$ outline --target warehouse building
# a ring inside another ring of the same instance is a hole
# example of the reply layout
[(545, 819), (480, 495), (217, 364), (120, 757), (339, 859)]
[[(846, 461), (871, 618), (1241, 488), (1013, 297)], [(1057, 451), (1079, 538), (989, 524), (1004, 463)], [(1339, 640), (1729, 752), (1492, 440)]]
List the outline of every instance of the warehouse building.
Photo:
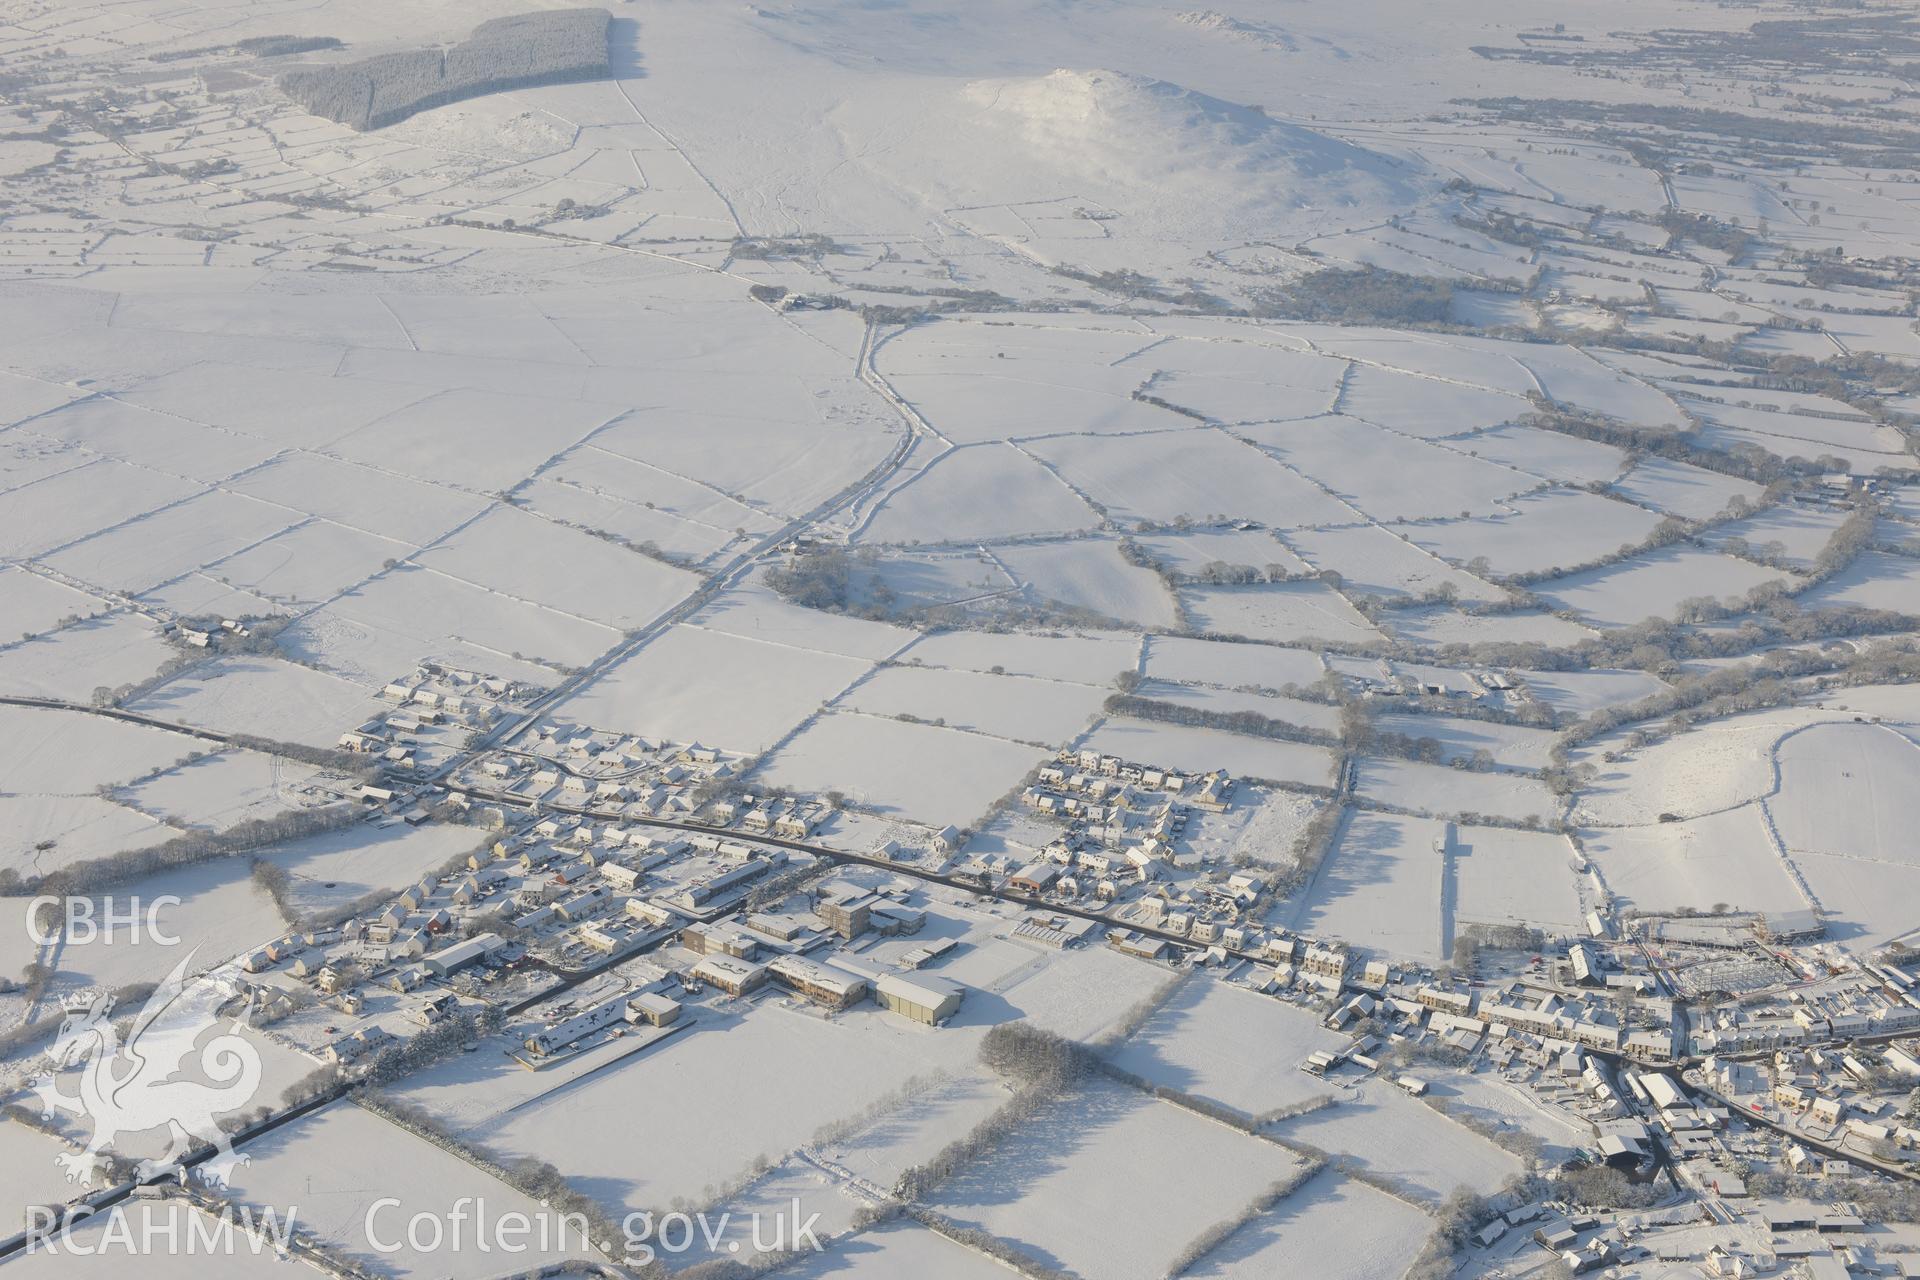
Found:
[(930, 1025), (939, 1025), (948, 1019), (961, 1005), (965, 989), (956, 983), (933, 975), (917, 974), (890, 974), (878, 979), (874, 988), (876, 998), (886, 1009), (915, 1021)]
[(506, 947), (507, 941), (494, 933), (484, 933), (426, 956), (424, 962), (427, 969), (434, 977), (445, 977), (469, 965), (483, 960)]
[(680, 1002), (659, 992), (643, 992), (628, 1001), (625, 1017), (630, 1024), (644, 1022), (655, 1027), (664, 1027), (677, 1022), (685, 1010)]

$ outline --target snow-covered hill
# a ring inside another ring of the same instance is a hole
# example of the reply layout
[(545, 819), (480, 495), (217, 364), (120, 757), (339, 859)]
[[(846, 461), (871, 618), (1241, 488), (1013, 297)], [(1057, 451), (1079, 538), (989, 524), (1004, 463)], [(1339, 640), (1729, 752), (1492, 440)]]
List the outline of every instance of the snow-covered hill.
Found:
[(1393, 202), (1401, 205), (1417, 195), (1418, 175), (1402, 163), (1299, 125), (1271, 118), (1261, 108), (1227, 101), (1168, 81), (1118, 71), (1060, 69), (1042, 76), (973, 81), (960, 92), (956, 114), (964, 124), (953, 148), (977, 161), (951, 181), (968, 185), (982, 201), (1072, 195), (1093, 199), (1145, 222), (1123, 230), (1191, 237), (1258, 238), (1298, 224), (1300, 214)]

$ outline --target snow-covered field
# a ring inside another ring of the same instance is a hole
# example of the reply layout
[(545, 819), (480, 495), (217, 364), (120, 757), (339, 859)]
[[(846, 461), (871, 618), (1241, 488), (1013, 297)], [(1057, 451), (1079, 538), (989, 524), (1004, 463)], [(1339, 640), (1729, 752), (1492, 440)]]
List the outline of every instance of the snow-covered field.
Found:
[[(478, 1249), (479, 1221), (467, 1223), (466, 1248), (434, 1247), (430, 1226), (419, 1229), (410, 1242), (407, 1227), (417, 1213), (450, 1235), (450, 1216), (464, 1197), (484, 1200), (488, 1215), (524, 1214), (537, 1225), (526, 1237), (517, 1265), (525, 1267), (593, 1257), (576, 1227), (563, 1234), (555, 1212), (452, 1153), (356, 1106), (342, 1101), (251, 1145), (251, 1164), (235, 1173), (231, 1189), (238, 1200), (260, 1206), (298, 1206), (298, 1224), (350, 1257), (397, 1276), (439, 1275), (456, 1280), (473, 1280), (498, 1274), (499, 1257)], [(547, 1217), (547, 1237), (543, 1242), (537, 1223)], [(381, 1199), (399, 1202), (381, 1208)]]
[[(96, 788), (111, 787), (165, 769), (211, 745), (186, 736), (103, 718), (28, 707), (0, 706), (0, 771), (6, 776), (6, 795), (0, 798), (14, 814), (7, 843), (9, 864), (18, 867), (37, 861), (42, 867), (113, 848), (117, 831), (123, 842), (166, 837), (169, 833), (155, 821), (93, 794)], [(56, 842), (44, 849), (36, 847), (47, 839)]]
[(1316, 571), (1338, 573), (1344, 588), (1371, 595), (1423, 595), (1444, 591), (1463, 601), (1490, 601), (1504, 598), (1500, 591), (1469, 574), (1456, 570), (1428, 551), (1407, 542), (1381, 526), (1362, 526), (1320, 531), (1299, 531), (1289, 534), (1289, 542)]
[(916, 641), (901, 656), (902, 663), (997, 674), (1001, 672), (1098, 687), (1106, 691), (1119, 671), (1135, 669), (1139, 660), (1140, 641), (1131, 637), (1051, 633), (1045, 636), (984, 632), (952, 631), (932, 633)]
[(1532, 1134), (1542, 1140), (1544, 1159), (1568, 1159), (1593, 1139), (1592, 1125), (1541, 1102), (1527, 1090), (1489, 1072), (1448, 1073), (1432, 1081), (1433, 1094), (1448, 1108), (1449, 1115)]
[(72, 1153), (65, 1143), (26, 1124), (10, 1121), (0, 1126), (0, 1193), (5, 1196), (4, 1217), (0, 1217), (0, 1228), (10, 1237), (27, 1226), (29, 1207), (47, 1207), (63, 1205), (73, 1193), (73, 1186), (66, 1181), (65, 1169), (56, 1162), (63, 1155)]
[(1557, 645), (1576, 644), (1597, 634), (1581, 623), (1545, 612), (1490, 615), (1466, 614), (1447, 608), (1397, 610), (1383, 617), (1383, 628), (1396, 638), (1418, 645), (1437, 647), (1488, 642)]
[(1659, 512), (1696, 520), (1710, 518), (1721, 513), (1736, 496), (1754, 500), (1761, 495), (1756, 486), (1682, 463), (1659, 458), (1644, 460), (1613, 486), (1612, 491)]
[(1650, 617), (1672, 618), (1686, 600), (1735, 600), (1760, 584), (1786, 580), (1779, 571), (1692, 547), (1668, 548), (1647, 552), (1620, 563), (1563, 577), (1539, 588), (1537, 592), (1558, 607), (1572, 610), (1594, 625), (1607, 628), (1629, 627)]
[(318, 769), (256, 752), (232, 751), (209, 754), (120, 790), (124, 802), (146, 813), (154, 814), (170, 826), (221, 829), (297, 807), (294, 791), (319, 775)]
[[(937, 1194), (936, 1207), (949, 1217), (1016, 1241), (1038, 1256), (1087, 1276), (1158, 1277), (1185, 1242), (1299, 1167), (1298, 1157), (1277, 1146), (1239, 1133), (1115, 1083), (1096, 1080), (1047, 1108), (986, 1158), (949, 1181)], [(1140, 1160), (1141, 1152), (1179, 1150), (1187, 1154), (1181, 1162)]]
[(1362, 796), (1400, 808), (1439, 815), (1486, 815), (1517, 821), (1547, 821), (1557, 811), (1557, 800), (1543, 782), (1510, 772), (1494, 771), (1485, 772), (1399, 759), (1371, 758), (1362, 761), (1356, 772), (1356, 790)]
[(1828, 934), (1851, 947), (1863, 949), (1878, 947), (1898, 938), (1910, 943), (1920, 924), (1920, 870), (1908, 865), (1821, 854), (1794, 853), (1793, 865), (1822, 909), (1832, 914)]
[(1769, 838), (1761, 807), (1754, 803), (1700, 817), (1655, 825), (1579, 831), (1581, 844), (1603, 876), (1611, 893), (1644, 912), (1664, 911), (1684, 907), (1705, 911), (1719, 904), (1752, 911), (1795, 911), (1810, 905), (1796, 887)]
[(1920, 563), (1909, 557), (1895, 556), (1870, 551), (1863, 554), (1848, 568), (1808, 592), (1805, 598), (1808, 606), (1830, 608), (1848, 605), (1905, 612), (1920, 610)]
[(981, 733), (850, 711), (822, 715), (777, 750), (768, 761), (766, 776), (772, 784), (814, 793), (843, 788), (856, 801), (890, 815), (910, 819), (932, 827), (969, 824), (1045, 759), (1045, 750)]
[(1296, 645), (1319, 641), (1362, 646), (1376, 639), (1378, 633), (1342, 596), (1320, 583), (1291, 583), (1278, 586), (1195, 588), (1182, 592), (1182, 603), (1199, 630), (1274, 644)]
[(1443, 891), (1447, 864), (1442, 849), (1448, 824), (1442, 820), (1360, 812), (1349, 819), (1335, 848), (1326, 857), (1305, 894), (1278, 909), (1278, 922), (1299, 931), (1368, 944), (1398, 958), (1438, 963), (1446, 959)]
[(1554, 711), (1570, 719), (1576, 719), (1597, 709), (1632, 703), (1662, 692), (1667, 687), (1659, 678), (1645, 672), (1620, 670), (1597, 670), (1568, 672), (1527, 671), (1520, 674), (1529, 692)]
[(1573, 935), (1582, 928), (1582, 909), (1571, 864), (1574, 855), (1566, 836), (1493, 827), (1456, 826), (1450, 846), (1452, 913), (1457, 925), (1484, 924), (1532, 924)]
[(1354, 1159), (1364, 1168), (1403, 1190), (1412, 1199), (1437, 1204), (1461, 1186), (1483, 1195), (1520, 1169), (1520, 1161), (1477, 1134), (1453, 1122), (1385, 1081), (1371, 1079), (1360, 1082), (1340, 1104), (1280, 1124), (1278, 1131), (1286, 1138)]
[(1913, 848), (1912, 835), (1920, 821), (1920, 745), (1889, 727), (1849, 724), (1820, 724), (1801, 729), (1778, 742), (1779, 793), (1768, 803), (1782, 840), (1790, 850), (1894, 863), (1907, 867), (1920, 866), (1920, 853)]
[(883, 1280), (904, 1275), (923, 1276), (933, 1280), (1002, 1280), (1006, 1273), (1004, 1266), (949, 1240), (933, 1230), (903, 1220), (878, 1227), (834, 1245), (818, 1257), (802, 1257), (790, 1273), (799, 1280)]
[(291, 898), (299, 911), (318, 911), (356, 900), (381, 888), (398, 893), (457, 856), (483, 846), (484, 833), (457, 825), (433, 823), (418, 827), (397, 825), (366, 833), (350, 830), (328, 833), (288, 843), (274, 850), (269, 860), (289, 871)]
[(1579, 491), (1551, 490), (1514, 498), (1510, 512), (1476, 519), (1440, 521), (1404, 527), (1401, 531), (1414, 543), (1460, 565), (1483, 559), (1495, 573), (1542, 573), (1581, 565), (1641, 543), (1661, 521), (1661, 515), (1636, 505)]
[(991, 443), (954, 450), (890, 492), (869, 522), (864, 537), (875, 542), (961, 542), (1035, 534), (1066, 534), (1098, 526), (1098, 517), (1074, 491), (1034, 459), (1006, 443)]
[(1134, 690), (1134, 696), (1190, 709), (1201, 714), (1226, 716), (1249, 714), (1268, 720), (1276, 720), (1307, 732), (1330, 735), (1338, 731), (1339, 709), (1331, 704), (1278, 695), (1178, 684), (1149, 679)]
[[(1577, 816), (1607, 825), (1646, 824), (1666, 813), (1683, 818), (1719, 812), (1775, 793), (1783, 767), (1775, 762), (1776, 752), (1785, 752), (1804, 733), (1844, 732), (1817, 727), (1831, 715), (1801, 708), (1785, 708), (1731, 717), (1701, 726), (1698, 732), (1664, 739), (1624, 752), (1616, 735), (1584, 748), (1582, 755), (1597, 764), (1596, 776), (1578, 800)], [(1616, 758), (1603, 758), (1610, 749)], [(1899, 745), (1890, 733), (1888, 742)]]
[[(632, 1210), (654, 1209), (680, 1197), (698, 1200), (705, 1187), (727, 1185), (761, 1156), (775, 1158), (809, 1140), (827, 1122), (854, 1114), (867, 1102), (914, 1077), (970, 1058), (974, 1036), (925, 1037), (870, 1007), (855, 1015), (831, 1021), (768, 1000), (739, 1018), (702, 1014), (702, 1024), (596, 1075), (546, 1091), (502, 1114), (459, 1126), (467, 1137), (511, 1156), (532, 1156), (561, 1166), (616, 1217)], [(648, 1159), (633, 1159), (636, 1134), (644, 1135)], [(609, 1125), (607, 1115), (626, 1116), (629, 1124)], [(429, 1094), (425, 1105), (440, 1109)]]
[(1256, 1117), (1328, 1094), (1326, 1084), (1295, 1068), (1314, 1050), (1340, 1048), (1344, 1037), (1323, 1028), (1310, 1012), (1218, 982), (1191, 981), (1111, 1056), (1115, 1065), (1150, 1082), (1214, 1101)]
[(1305, 1274), (1332, 1280), (1365, 1280), (1403, 1272), (1414, 1260), (1431, 1231), (1431, 1219), (1421, 1210), (1357, 1180), (1331, 1172), (1320, 1172), (1270, 1210), (1256, 1217), (1187, 1275), (1251, 1280), (1278, 1272)]
[(923, 721), (940, 721), (953, 727), (1029, 743), (1056, 745), (1072, 740), (1097, 712), (1104, 696), (1096, 687), (1008, 674), (998, 675), (898, 666), (876, 672), (842, 698), (838, 706), (878, 716), (912, 715)]
[(85, 618), (105, 606), (100, 598), (13, 565), (0, 566), (0, 609), (18, 626), (20, 635), (30, 635), (54, 629), (65, 619)]
[(1039, 546), (1014, 546), (1000, 551), (997, 558), (1035, 600), (1061, 604), (1143, 627), (1163, 626), (1175, 621), (1175, 602), (1170, 594), (1152, 572), (1126, 563), (1113, 543), (1091, 539)]
[(1335, 755), (1326, 747), (1210, 729), (1171, 725), (1117, 717), (1103, 722), (1086, 740), (1087, 747), (1143, 763), (1188, 770), (1224, 769), (1235, 775), (1279, 782), (1324, 786), (1331, 782)]
[(1157, 635), (1149, 641), (1147, 671), (1152, 676), (1168, 680), (1221, 685), (1230, 688), (1249, 687), (1278, 690), (1290, 685), (1308, 686), (1325, 676), (1325, 666), (1312, 650), (1282, 648), (1268, 645), (1238, 644)]
[[(151, 914), (142, 916), (154, 926), (131, 937), (126, 929), (113, 936), (103, 930), (90, 938), (69, 940), (52, 949), (47, 961), (67, 980), (78, 985), (110, 989), (154, 980), (180, 958), (179, 947), (192, 951), (194, 970), (207, 969), (268, 942), (284, 932), (287, 925), (269, 898), (255, 885), (245, 860), (227, 859), (152, 875), (119, 884), (93, 897), (96, 913), (105, 912), (109, 895), (119, 898), (123, 911), (128, 898), (148, 904)], [(16, 973), (35, 955), (24, 930), (7, 930), (10, 966)], [(0, 910), (24, 920), (30, 899), (11, 896), (0, 900)]]
[(240, 658), (222, 660), (182, 674), (129, 706), (133, 709), (160, 719), (226, 732), (242, 732), (315, 746), (332, 746), (342, 731), (356, 726), (375, 708), (367, 690), (339, 676), (272, 659)]
[(87, 702), (97, 688), (114, 688), (148, 679), (173, 653), (150, 622), (136, 614), (120, 611), (98, 614), (58, 630), (0, 649), (0, 686), (12, 694)]
[(1421, 714), (1389, 713), (1374, 717), (1375, 728), (1383, 732), (1403, 735), (1417, 740), (1430, 738), (1440, 745), (1443, 762), (1450, 763), (1456, 759), (1471, 759), (1484, 750), (1496, 765), (1510, 770), (1533, 771), (1546, 768), (1553, 735), (1550, 731), (1492, 721)]
[(824, 704), (847, 689), (870, 665), (862, 660), (681, 625), (618, 664), (563, 705), (560, 713), (583, 723), (685, 742), (708, 742), (734, 751), (760, 751), (772, 746)]

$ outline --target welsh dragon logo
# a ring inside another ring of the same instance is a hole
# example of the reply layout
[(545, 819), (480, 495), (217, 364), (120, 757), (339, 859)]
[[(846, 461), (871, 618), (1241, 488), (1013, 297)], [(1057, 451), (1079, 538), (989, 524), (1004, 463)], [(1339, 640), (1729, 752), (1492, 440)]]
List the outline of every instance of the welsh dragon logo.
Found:
[[(257, 1048), (239, 1033), (251, 1012), (252, 999), (231, 1019), (228, 1029), (200, 1043), (233, 995), (221, 984), (203, 976), (188, 980), (189, 953), (157, 987), (128, 1027), (124, 1042), (111, 1019), (114, 998), (104, 993), (67, 999), (64, 1021), (48, 1053), (56, 1070), (33, 1081), (45, 1114), (64, 1111), (91, 1121), (92, 1131), (82, 1152), (56, 1156), (70, 1182), (91, 1183), (102, 1153), (124, 1136), (165, 1130), (167, 1146), (160, 1156), (139, 1161), (136, 1175), (145, 1181), (177, 1171), (184, 1159), (202, 1143), (216, 1150), (195, 1172), (210, 1185), (225, 1185), (233, 1169), (249, 1158), (235, 1153), (217, 1118), (248, 1107), (259, 1087), (263, 1069)], [(77, 1097), (60, 1092), (61, 1072), (77, 1066)], [(186, 1074), (197, 1066), (199, 1078)]]

